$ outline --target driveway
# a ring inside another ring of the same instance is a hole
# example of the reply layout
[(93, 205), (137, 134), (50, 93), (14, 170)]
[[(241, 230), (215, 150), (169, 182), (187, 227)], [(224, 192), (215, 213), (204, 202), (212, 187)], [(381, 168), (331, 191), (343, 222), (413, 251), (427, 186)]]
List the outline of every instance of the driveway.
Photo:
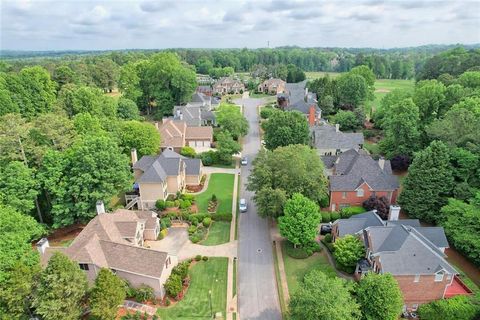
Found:
[(249, 123), (250, 127), (248, 134), (244, 139), (244, 143), (242, 155), (250, 158), (249, 165), (241, 167), (241, 189), (240, 197), (246, 199), (249, 208), (248, 212), (240, 214), (239, 227), (239, 269), (238, 274), (239, 290), (238, 294), (239, 312), (241, 320), (276, 320), (281, 319), (281, 315), (273, 261), (272, 242), (269, 235), (269, 228), (267, 220), (258, 216), (252, 199), (254, 193), (246, 190), (246, 182), (251, 169), (251, 163), (260, 149), (259, 122), (258, 124), (257, 106), (262, 104), (262, 99), (241, 98), (234, 102), (244, 106), (244, 113)]

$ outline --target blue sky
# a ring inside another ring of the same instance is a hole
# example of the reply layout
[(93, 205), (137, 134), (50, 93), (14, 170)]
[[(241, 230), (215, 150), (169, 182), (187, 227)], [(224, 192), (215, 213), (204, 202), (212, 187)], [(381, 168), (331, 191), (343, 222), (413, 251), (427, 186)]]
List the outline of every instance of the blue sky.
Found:
[(1, 16), (0, 49), (35, 50), (57, 50), (78, 49), (93, 50), (135, 48), (165, 48), (178, 47), (199, 48), (266, 47), (269, 40), (270, 47), (292, 45), (307, 47), (369, 47), (384, 48), (414, 46), (428, 44), (480, 43), (480, 1), (289, 1), (285, 0), (229, 1), (211, 0), (193, 1), (121, 1), (66, 0), (62, 1), (48, 0), (2, 0), (0, 6)]

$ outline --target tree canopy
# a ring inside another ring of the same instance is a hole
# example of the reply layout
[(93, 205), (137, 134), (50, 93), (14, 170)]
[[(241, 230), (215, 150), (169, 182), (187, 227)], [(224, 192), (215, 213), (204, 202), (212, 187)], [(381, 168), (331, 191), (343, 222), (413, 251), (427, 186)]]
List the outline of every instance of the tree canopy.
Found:
[(235, 105), (226, 103), (222, 103), (217, 109), (215, 113), (216, 115), (216, 120), (218, 124), (222, 129), (228, 131), (235, 140), (247, 134), (249, 126), (247, 121), (240, 111), (240, 107)]
[(89, 305), (91, 309), (91, 314), (100, 320), (107, 320), (114, 319), (118, 312), (118, 306), (122, 304), (126, 296), (125, 281), (119, 278), (108, 269), (102, 268), (99, 272), (96, 279), (94, 285), (89, 294)]
[(288, 111), (284, 112), (278, 111), (273, 113), (267, 121), (262, 124), (262, 128), (264, 129), (264, 138), (267, 149), (272, 150), (281, 146), (287, 146), (293, 144), (301, 144), (308, 145), (310, 136), (310, 133), (307, 121), (304, 115), (296, 111)]

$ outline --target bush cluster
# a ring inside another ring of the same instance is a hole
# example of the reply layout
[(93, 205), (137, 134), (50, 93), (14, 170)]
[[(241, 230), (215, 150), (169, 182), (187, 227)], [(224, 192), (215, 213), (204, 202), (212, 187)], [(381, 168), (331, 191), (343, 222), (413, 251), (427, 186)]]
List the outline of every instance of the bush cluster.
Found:
[(211, 213), (211, 218), (215, 221), (222, 221), (231, 222), (232, 220), (232, 214), (230, 213), (213, 213), (212, 215)]
[(137, 288), (134, 289), (134, 293), (133, 297), (136, 298), (134, 299), (140, 302), (150, 301), (155, 299), (154, 291), (153, 288), (150, 287), (146, 285), (142, 285)]
[(166, 281), (164, 285), (166, 291), (169, 296), (173, 298), (176, 298), (182, 290), (183, 286), (182, 278), (177, 274), (172, 273)]

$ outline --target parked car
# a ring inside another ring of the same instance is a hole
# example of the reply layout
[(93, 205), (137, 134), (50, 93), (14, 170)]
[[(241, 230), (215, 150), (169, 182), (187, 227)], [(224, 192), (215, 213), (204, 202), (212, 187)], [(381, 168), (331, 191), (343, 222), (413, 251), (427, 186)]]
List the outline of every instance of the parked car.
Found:
[(247, 157), (243, 157), (241, 160), (241, 165), (244, 166), (248, 164), (248, 160)]
[(239, 208), (240, 212), (246, 212), (248, 208), (247, 209), (247, 204), (245, 199), (241, 198), (239, 204)]
[(324, 224), (326, 225), (322, 225), (320, 229), (320, 233), (321, 235), (325, 235), (331, 233), (332, 231), (332, 225), (330, 224)]

